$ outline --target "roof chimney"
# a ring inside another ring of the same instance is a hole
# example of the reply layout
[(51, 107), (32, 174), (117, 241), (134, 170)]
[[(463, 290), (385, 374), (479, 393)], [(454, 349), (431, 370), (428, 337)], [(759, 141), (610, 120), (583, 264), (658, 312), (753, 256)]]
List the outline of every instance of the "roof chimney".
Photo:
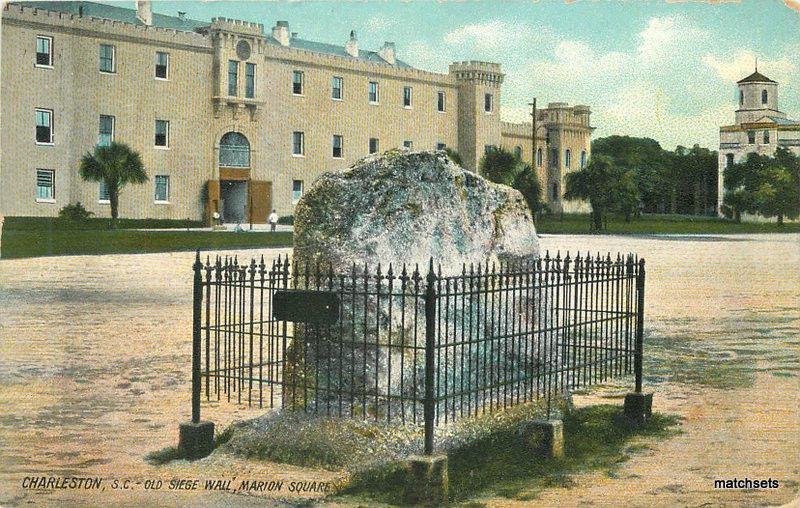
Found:
[(278, 21), (275, 27), (272, 28), (272, 37), (277, 41), (283, 46), (289, 46), (290, 37), (289, 26), (288, 21)]
[(350, 38), (347, 42), (345, 46), (345, 50), (347, 54), (355, 58), (359, 56), (358, 42), (355, 31), (351, 30), (350, 34)]
[(386, 41), (382, 48), (378, 51), (378, 55), (385, 61), (391, 65), (393, 65), (396, 63), (395, 54), (395, 43)]
[(177, 11), (178, 18), (182, 20), (186, 19), (185, 18), (186, 12), (184, 11)]
[(149, 0), (136, 0), (136, 17), (144, 24), (149, 26), (152, 25), (152, 19), (153, 17), (151, 1)]

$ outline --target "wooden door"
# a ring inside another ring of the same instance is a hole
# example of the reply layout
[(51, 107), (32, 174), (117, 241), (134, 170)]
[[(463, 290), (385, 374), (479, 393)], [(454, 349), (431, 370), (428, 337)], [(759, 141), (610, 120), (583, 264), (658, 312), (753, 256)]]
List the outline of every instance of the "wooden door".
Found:
[(251, 208), (250, 215), (253, 223), (266, 223), (269, 214), (271, 210), (271, 182), (267, 181), (263, 181), (249, 180), (248, 197), (248, 202)]

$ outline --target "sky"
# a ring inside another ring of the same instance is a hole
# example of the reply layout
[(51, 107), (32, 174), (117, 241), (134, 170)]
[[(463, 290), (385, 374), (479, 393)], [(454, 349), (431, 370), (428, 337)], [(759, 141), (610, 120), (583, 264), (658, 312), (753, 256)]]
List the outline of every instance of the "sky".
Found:
[[(344, 45), (351, 29), (356, 30), (361, 48), (377, 50), (386, 40), (396, 42), (397, 57), (419, 68), (444, 73), (452, 60), (482, 60), (500, 63), (505, 74), (501, 102), (501, 117), (508, 121), (528, 121), (531, 97), (542, 107), (551, 101), (590, 105), (596, 138), (613, 134), (654, 137), (666, 149), (697, 144), (716, 149), (720, 125), (732, 124), (738, 96), (736, 81), (752, 73), (757, 58), (759, 72), (779, 82), (779, 107), (792, 118), (800, 119), (800, 0), (756, 0), (695, 2), (675, 0), (569, 0), (454, 2), (409, 1), (361, 2), (296, 1), (292, 2), (205, 1), (153, 1), (153, 12), (175, 15), (180, 9), (193, 19), (206, 20), (220, 16), (264, 23), (266, 32), (279, 20), (288, 20), (291, 30), (301, 38)], [(121, 4), (134, 7), (130, 1)]]

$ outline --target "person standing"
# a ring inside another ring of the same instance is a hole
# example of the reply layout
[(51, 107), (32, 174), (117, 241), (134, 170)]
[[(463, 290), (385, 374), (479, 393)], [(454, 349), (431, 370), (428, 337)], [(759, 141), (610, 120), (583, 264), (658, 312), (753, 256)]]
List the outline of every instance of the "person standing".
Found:
[(278, 222), (278, 216), (275, 209), (274, 208), (268, 218), (268, 221), (271, 227), (271, 231), (276, 231), (276, 227)]

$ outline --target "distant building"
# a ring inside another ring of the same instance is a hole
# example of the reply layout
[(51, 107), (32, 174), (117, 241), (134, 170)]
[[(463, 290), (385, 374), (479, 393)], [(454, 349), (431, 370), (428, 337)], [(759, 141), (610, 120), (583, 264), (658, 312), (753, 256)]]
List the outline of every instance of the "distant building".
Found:
[(756, 71), (738, 82), (739, 96), (739, 108), (735, 113), (735, 124), (720, 127), (719, 163), (718, 182), (718, 210), (720, 214), (725, 191), (723, 178), (725, 169), (734, 163), (744, 160), (749, 152), (773, 156), (778, 147), (784, 147), (800, 155), (800, 122), (788, 119), (786, 114), (778, 110), (778, 83)]
[[(103, 185), (82, 181), (77, 170), (82, 155), (114, 140), (127, 143), (142, 155), (150, 182), (125, 188), (120, 198), (120, 216), (132, 218), (208, 218), (218, 211), (226, 222), (264, 222), (272, 208), (288, 216), (306, 188), (321, 172), (344, 168), (365, 155), (404, 146), (420, 151), (452, 147), (460, 154), (467, 169), (475, 170), (485, 151), (500, 145), (517, 152), (526, 162), (533, 159), (531, 125), (500, 122), (501, 87), (504, 77), (499, 64), (473, 61), (454, 62), (446, 75), (415, 69), (398, 58), (394, 43), (387, 42), (377, 52), (361, 49), (355, 31), (339, 46), (302, 39), (282, 20), (266, 33), (262, 24), (223, 18), (206, 22), (153, 13), (150, 1), (138, 0), (136, 10), (89, 2), (20, 2), (5, 4), (2, 14), (0, 121), (0, 216), (55, 216), (63, 205), (79, 201), (98, 217), (109, 216), (108, 195)], [(589, 107), (552, 103), (537, 114), (536, 166), (552, 209), (562, 209), (564, 174), (585, 165), (590, 147)]]

